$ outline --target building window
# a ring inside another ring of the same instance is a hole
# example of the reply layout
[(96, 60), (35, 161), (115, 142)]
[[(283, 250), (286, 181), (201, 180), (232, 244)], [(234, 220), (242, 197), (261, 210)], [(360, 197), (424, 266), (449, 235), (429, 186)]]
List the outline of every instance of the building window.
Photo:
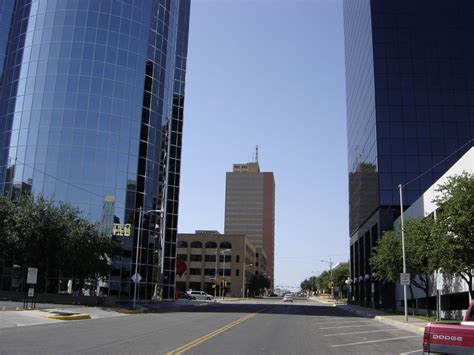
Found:
[[(231, 269), (225, 269), (225, 276), (231, 276)], [(218, 274), (221, 276), (223, 276), (223, 270), (221, 269), (219, 269)]]
[(205, 244), (205, 248), (208, 249), (217, 249), (217, 243), (213, 242), (208, 242)]
[(199, 268), (190, 268), (190, 275), (201, 275), (201, 269)]
[(239, 263), (240, 261), (240, 257), (238, 254), (236, 257), (236, 262)]
[(213, 275), (211, 276), (215, 275), (215, 269), (211, 269), (207, 268), (205, 270), (205, 275)]
[(188, 247), (188, 243), (184, 241), (179, 241), (177, 244), (177, 248), (186, 248)]
[[(231, 262), (231, 255), (225, 255), (225, 262)], [(224, 261), (224, 256), (222, 255), (219, 256), (219, 261), (222, 262)]]
[(216, 255), (205, 255), (205, 261), (208, 262), (215, 262), (216, 260)]
[(202, 248), (202, 243), (198, 241), (193, 241), (195, 242), (191, 242), (191, 248)]
[(239, 276), (239, 271), (241, 270), (237, 269), (235, 271), (235, 276)]
[(178, 254), (177, 257), (177, 259), (184, 261), (187, 261), (187, 255), (185, 254)]
[(229, 242), (221, 242), (220, 245), (220, 249), (230, 249), (232, 248), (232, 244)]
[(190, 261), (202, 261), (202, 255), (191, 255), (190, 257)]

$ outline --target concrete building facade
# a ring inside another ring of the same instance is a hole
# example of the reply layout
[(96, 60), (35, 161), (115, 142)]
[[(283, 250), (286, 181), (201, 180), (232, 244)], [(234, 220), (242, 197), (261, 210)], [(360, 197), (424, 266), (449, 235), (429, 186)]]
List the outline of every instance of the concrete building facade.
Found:
[(261, 172), (258, 161), (244, 164), (233, 164), (233, 172), (226, 172), (226, 179), (225, 218), (225, 234), (237, 234), (246, 235), (256, 247), (257, 251), (257, 272), (266, 274), (270, 279), (273, 285), (274, 267), (275, 212), (275, 184), (273, 172)]
[[(449, 177), (461, 175), (465, 172), (470, 174), (474, 174), (474, 147), (471, 147), (469, 151), (462, 156), (458, 161), (417, 199), (408, 209), (404, 211), (404, 220), (428, 218), (434, 217), (438, 208), (434, 202), (435, 198), (439, 196), (438, 188), (447, 182)], [(448, 318), (452, 318), (456, 316), (460, 317), (460, 309), (451, 309), (453, 304), (463, 304), (458, 300), (462, 299), (466, 305), (470, 299), (467, 293), (470, 290), (468, 284), (460, 277), (450, 277), (445, 275), (442, 279), (442, 288), (440, 292), (441, 298), (441, 306), (443, 310), (442, 316)], [(403, 307), (404, 294), (403, 293), (403, 286), (397, 283), (395, 296), (396, 300), (396, 307), (401, 310)], [(414, 299), (423, 300), (425, 296), (421, 289), (413, 287)], [(398, 229), (400, 225), (400, 217), (395, 220), (393, 227)], [(432, 287), (430, 296), (435, 297), (436, 293), (436, 286)], [(418, 307), (420, 311), (424, 311), (423, 307)]]
[(188, 234), (178, 234), (177, 253), (177, 258), (186, 264), (187, 270), (181, 275), (176, 275), (176, 289), (180, 291), (195, 290), (201, 290), (213, 295), (222, 295), (234, 297), (241, 297), (248, 293), (244, 289), (244, 282), (247, 286), (251, 278), (256, 271), (256, 249), (248, 237), (241, 235), (222, 234), (216, 231), (203, 231), (198, 230), (194, 233)]

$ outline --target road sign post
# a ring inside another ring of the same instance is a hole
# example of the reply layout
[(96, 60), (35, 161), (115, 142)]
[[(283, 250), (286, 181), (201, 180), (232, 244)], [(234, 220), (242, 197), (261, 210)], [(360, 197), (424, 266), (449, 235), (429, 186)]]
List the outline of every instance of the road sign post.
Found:
[(410, 284), (410, 273), (400, 273), (400, 284), (404, 286), (409, 286)]
[(23, 307), (24, 309), (31, 308), (35, 308), (36, 304), (34, 296), (35, 286), (37, 283), (38, 268), (28, 267), (27, 276), (27, 280), (28, 290), (26, 296), (24, 300)]

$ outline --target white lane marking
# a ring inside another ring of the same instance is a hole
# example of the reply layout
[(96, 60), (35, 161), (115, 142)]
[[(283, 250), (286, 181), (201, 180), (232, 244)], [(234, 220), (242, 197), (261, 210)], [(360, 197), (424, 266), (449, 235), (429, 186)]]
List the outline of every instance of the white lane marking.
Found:
[(408, 352), (401, 353), (401, 355), (410, 354), (421, 352), (423, 352), (423, 351), (421, 348), (420, 350), (416, 350)]
[(414, 336), (409, 336), (393, 338), (389, 338), (376, 340), (367, 341), (351, 343), (341, 344), (333, 345), (330, 347), (337, 347), (348, 346), (359, 345), (364, 344), (381, 342), (398, 340), (411, 338), (420, 337), (419, 335), (412, 335)]
[(369, 331), (353, 332), (343, 333), (331, 334), (323, 335), (327, 337), (330, 336), (348, 335), (355, 334), (361, 334), (372, 333), (390, 331), (397, 330), (404, 331), (398, 328), (388, 328), (390, 329), (376, 330)]
[(336, 329), (343, 328), (360, 327), (376, 327), (381, 325), (379, 324), (375, 324), (373, 325), (354, 325), (342, 326), (326, 327), (322, 327), (318, 329)]

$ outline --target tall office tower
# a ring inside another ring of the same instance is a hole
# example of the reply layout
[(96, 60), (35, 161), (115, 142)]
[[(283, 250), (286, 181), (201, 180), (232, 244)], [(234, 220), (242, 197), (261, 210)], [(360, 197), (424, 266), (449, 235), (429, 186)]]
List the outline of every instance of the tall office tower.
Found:
[[(265, 273), (270, 277), (273, 285), (274, 266), (275, 202), (275, 187), (274, 176), (272, 172), (260, 172), (260, 168), (258, 162), (252, 162), (245, 164), (233, 164), (233, 172), (226, 172), (226, 179), (225, 222), (225, 234), (237, 234), (246, 235), (255, 246), (259, 255), (258, 262), (264, 264), (266, 255), (266, 260)], [(264, 251), (259, 253), (259, 249)]]
[(384, 230), (392, 229), (394, 218), (400, 214), (398, 184), (405, 185), (403, 201), (406, 208), (413, 202), (472, 145), (474, 134), (474, 24), (471, 16), (474, 11), (474, 2), (467, 0), (452, 1), (444, 0), (345, 0), (343, 4), (345, 37), (349, 184), (350, 246), (352, 293), (356, 301), (381, 303), (392, 306), (393, 294), (391, 287), (381, 287), (374, 282), (369, 262), (371, 251)]
[[(113, 269), (108, 285), (108, 294), (125, 298), (133, 297), (130, 278), (138, 260), (141, 278), (139, 298), (151, 298), (161, 292), (163, 299), (173, 299), (174, 283), (181, 143), (190, 0), (78, 0), (11, 0), (0, 2), (0, 57), (1, 61), (0, 106), (0, 192), (14, 197), (19, 193), (29, 191), (76, 205), (91, 222), (101, 222), (106, 212), (108, 230), (111, 216), (121, 224), (131, 224), (134, 229), (132, 238), (121, 237), (122, 253), (114, 258)], [(135, 253), (140, 207), (144, 212), (142, 222), (143, 231), (137, 261)], [(149, 210), (164, 210), (163, 216)]]

